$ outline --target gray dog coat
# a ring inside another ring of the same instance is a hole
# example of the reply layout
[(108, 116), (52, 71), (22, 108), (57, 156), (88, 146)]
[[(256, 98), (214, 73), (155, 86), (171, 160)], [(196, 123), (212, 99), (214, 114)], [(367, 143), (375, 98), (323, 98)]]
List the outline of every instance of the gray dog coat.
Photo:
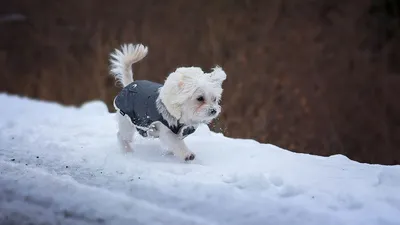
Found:
[(159, 89), (163, 85), (155, 82), (144, 80), (137, 80), (126, 86), (119, 92), (114, 101), (115, 106), (118, 108), (121, 115), (128, 115), (130, 119), (140, 134), (144, 137), (148, 136), (148, 131), (154, 122), (160, 122), (170, 129), (174, 133), (184, 138), (196, 131), (195, 128), (178, 122), (177, 126), (168, 124), (168, 123), (159, 112), (156, 105), (156, 101), (159, 95)]

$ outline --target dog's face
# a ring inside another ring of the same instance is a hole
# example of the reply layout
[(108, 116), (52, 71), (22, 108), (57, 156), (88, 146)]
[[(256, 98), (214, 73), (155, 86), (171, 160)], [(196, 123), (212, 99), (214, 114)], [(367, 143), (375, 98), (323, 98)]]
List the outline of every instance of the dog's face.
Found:
[(219, 102), (221, 98), (221, 94), (214, 88), (210, 88), (207, 86), (201, 86), (203, 87), (198, 87), (195, 91), (192, 96), (188, 96), (187, 100), (182, 103), (182, 117), (191, 120), (195, 122), (203, 122), (208, 123), (219, 115), (221, 108)]
[(170, 114), (182, 122), (187, 124), (196, 123), (208, 123), (218, 116), (221, 111), (220, 102), (223, 89), (222, 88), (222, 84), (226, 77), (225, 72), (219, 67), (215, 67), (211, 73), (204, 73), (199, 67), (184, 67), (178, 69), (169, 75), (160, 91), (160, 97)]

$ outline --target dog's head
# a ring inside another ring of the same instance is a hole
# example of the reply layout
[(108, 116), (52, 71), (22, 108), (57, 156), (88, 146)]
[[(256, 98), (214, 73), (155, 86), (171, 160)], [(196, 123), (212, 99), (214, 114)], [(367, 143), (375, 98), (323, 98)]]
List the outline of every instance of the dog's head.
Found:
[(178, 120), (187, 124), (208, 123), (218, 116), (221, 110), (220, 103), (222, 92), (222, 83), (226, 78), (226, 74), (223, 69), (217, 66), (209, 73), (204, 73), (199, 67), (183, 67), (179, 68), (168, 76), (163, 86), (160, 90), (160, 98), (163, 103), (170, 114)]

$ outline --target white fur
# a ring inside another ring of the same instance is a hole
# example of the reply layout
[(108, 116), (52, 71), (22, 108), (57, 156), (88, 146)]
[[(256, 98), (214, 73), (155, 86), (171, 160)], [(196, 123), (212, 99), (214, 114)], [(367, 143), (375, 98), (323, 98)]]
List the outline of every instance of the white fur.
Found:
[(121, 46), (121, 50), (115, 49), (114, 53), (111, 54), (111, 68), (110, 72), (114, 75), (115, 79), (124, 87), (128, 85), (133, 82), (133, 75), (131, 65), (143, 59), (147, 55), (148, 51), (147, 47), (140, 44), (138, 45), (126, 44)]
[[(159, 90), (159, 97), (156, 102), (157, 109), (169, 125), (176, 125), (182, 123), (188, 126), (193, 126), (197, 128), (199, 124), (204, 123), (208, 124), (219, 115), (221, 108), (219, 104), (223, 90), (222, 83), (226, 78), (226, 74), (221, 67), (217, 66), (209, 73), (204, 73), (202, 69), (198, 67), (182, 67), (178, 68), (167, 77), (163, 85)], [(141, 60), (147, 55), (149, 49), (141, 44), (134, 45), (129, 43), (128, 45), (122, 45), (122, 51), (117, 49), (111, 54), (111, 73), (119, 83), (125, 86), (133, 82), (132, 64)], [(157, 137), (171, 149), (175, 155), (186, 160), (193, 160), (195, 156), (188, 148), (180, 135), (175, 134), (167, 127), (158, 121), (153, 124), (154, 129), (149, 132), (152, 137)], [(122, 145), (127, 151), (131, 151), (130, 143), (133, 141), (133, 135), (136, 129), (127, 115), (123, 116), (118, 112), (117, 119), (119, 128), (118, 137)], [(120, 110), (113, 104), (117, 111)], [(210, 113), (214, 110), (214, 114)]]
[(117, 135), (119, 142), (120, 143), (122, 148), (124, 148), (126, 152), (131, 152), (132, 150), (130, 144), (133, 140), (134, 135), (135, 131), (134, 127), (129, 118), (127, 115), (123, 116), (119, 113), (116, 114), (117, 118), (118, 126), (119, 129)]

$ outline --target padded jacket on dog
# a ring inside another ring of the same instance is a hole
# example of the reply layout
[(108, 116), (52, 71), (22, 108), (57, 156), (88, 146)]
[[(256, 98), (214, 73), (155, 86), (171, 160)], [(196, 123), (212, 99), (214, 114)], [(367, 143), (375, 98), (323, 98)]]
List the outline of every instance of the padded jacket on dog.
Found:
[(179, 123), (178, 126), (170, 126), (166, 120), (162, 116), (158, 111), (156, 105), (156, 101), (159, 95), (159, 89), (162, 85), (161, 84), (145, 80), (137, 80), (128, 85), (122, 89), (115, 99), (115, 106), (119, 109), (121, 114), (123, 115), (127, 114), (130, 118), (132, 122), (136, 127), (140, 134), (145, 137), (148, 136), (145, 129), (149, 128), (154, 122), (158, 121), (162, 123), (170, 129), (174, 133), (179, 135), (183, 138), (191, 134), (195, 131), (195, 128), (191, 126), (187, 127), (183, 124)]

